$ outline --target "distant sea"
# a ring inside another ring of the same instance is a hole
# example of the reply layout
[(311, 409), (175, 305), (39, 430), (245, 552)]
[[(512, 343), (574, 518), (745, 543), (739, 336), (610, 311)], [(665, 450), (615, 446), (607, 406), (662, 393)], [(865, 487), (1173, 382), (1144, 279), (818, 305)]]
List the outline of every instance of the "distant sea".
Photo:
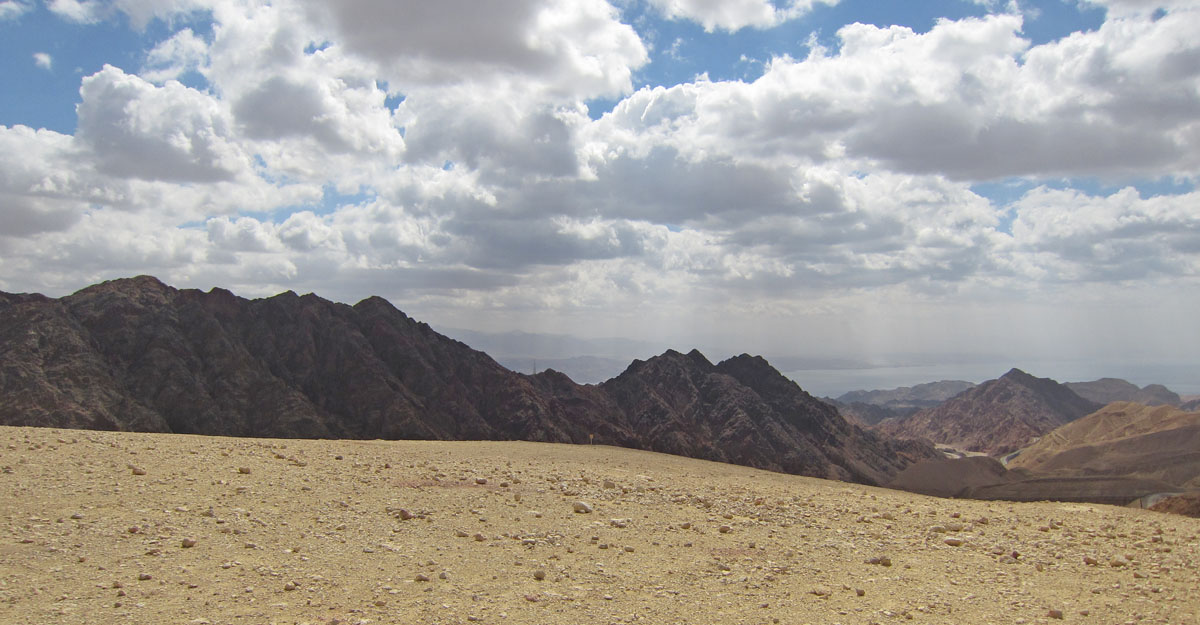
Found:
[(1037, 377), (1048, 377), (1060, 382), (1085, 382), (1107, 377), (1124, 379), (1139, 386), (1161, 384), (1181, 395), (1200, 394), (1200, 364), (1138, 364), (1088, 361), (1032, 361), (1034, 362), (989, 363), (834, 369), (810, 369), (787, 371), (785, 375), (797, 382), (804, 390), (815, 396), (835, 398), (849, 391), (890, 389), (943, 380), (961, 380), (978, 383), (997, 378), (1015, 367)]

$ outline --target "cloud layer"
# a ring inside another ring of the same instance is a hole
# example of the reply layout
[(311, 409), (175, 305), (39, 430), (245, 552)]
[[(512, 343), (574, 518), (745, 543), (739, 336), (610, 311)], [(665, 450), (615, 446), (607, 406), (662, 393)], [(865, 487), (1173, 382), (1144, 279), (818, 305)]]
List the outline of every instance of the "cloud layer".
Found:
[[(484, 314), (501, 327), (546, 318), (563, 324), (637, 318), (640, 332), (685, 331), (676, 320), (687, 315), (700, 327), (732, 318), (777, 332), (800, 318), (835, 327), (840, 316), (869, 323), (870, 311), (900, 301), (917, 317), (955, 305), (1068, 300), (1101, 284), (1142, 296), (1160, 289), (1195, 289), (1200, 269), (1200, 213), (1197, 192), (1141, 193), (1129, 185), (1167, 182), (1190, 190), (1200, 170), (1200, 11), (1189, 3), (1108, 2), (1103, 26), (1036, 46), (1023, 36), (1024, 17), (1008, 13), (939, 22), (926, 32), (854, 23), (837, 30), (835, 48), (812, 47), (804, 57), (776, 56), (753, 82), (696, 80), (635, 90), (633, 77), (651, 61), (647, 45), (617, 7), (601, 0), (523, 1), (510, 3), (281, 0), (267, 4), (245, 0), (55, 0), (48, 9), (78, 24), (124, 16), (133, 26), (211, 15), (211, 34), (180, 26), (146, 51), (141, 67), (106, 67), (80, 81), (76, 134), (0, 126), (1, 289), (58, 293), (106, 277), (150, 272), (179, 285), (226, 285), (253, 296), (289, 288), (349, 299), (380, 293), (411, 309), (466, 324)], [(695, 21), (709, 31), (769, 28), (807, 14), (813, 3), (649, 1), (664, 18)], [(1025, 188), (1013, 202), (997, 203), (974, 191), (984, 182)], [(0, 1), (0, 19), (20, 20), (27, 4)], [(598, 97), (619, 102), (596, 120), (587, 106)]]

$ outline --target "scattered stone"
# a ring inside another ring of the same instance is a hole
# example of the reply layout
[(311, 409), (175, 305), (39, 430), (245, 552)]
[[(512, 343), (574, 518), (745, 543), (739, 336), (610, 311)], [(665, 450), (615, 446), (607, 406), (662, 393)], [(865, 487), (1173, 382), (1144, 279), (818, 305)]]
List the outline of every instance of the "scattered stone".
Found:
[(475, 479), (475, 483), (478, 485), (486, 485), (488, 482), (487, 478), (480, 477)]
[(962, 539), (954, 538), (946, 538), (943, 542), (947, 545), (954, 547), (957, 547), (962, 545), (964, 541)]
[(406, 509), (401, 508), (397, 511), (397, 515), (401, 520), (408, 521), (416, 517), (411, 512)]
[(141, 581), (146, 581), (152, 579), (152, 575), (145, 573), (140, 573), (138, 576), (138, 580)]
[(251, 469), (247, 467), (239, 467), (237, 470), (239, 474), (249, 474), (251, 473)]
[(460, 538), (464, 538), (469, 536), (469, 533), (465, 531), (460, 529), (461, 530), (456, 530), (455, 535)]
[(1096, 566), (1100, 563), (1097, 559), (1091, 556), (1086, 556), (1086, 554), (1083, 558), (1083, 562), (1087, 565), (1092, 566)]
[(583, 514), (590, 513), (594, 510), (591, 505), (583, 501), (576, 501), (573, 505), (573, 512)]
[(429, 582), (430, 578), (424, 574), (418, 573), (414, 578), (414, 582)]
[(536, 569), (533, 573), (534, 579), (540, 581), (544, 580), (546, 576), (546, 573), (544, 569)]
[(283, 589), (290, 592), (295, 590), (299, 587), (293, 582), (288, 581), (284, 586)]
[(616, 485), (614, 481), (610, 480), (604, 480), (603, 484), (603, 488), (606, 489), (615, 489)]
[(832, 595), (832, 589), (823, 585), (819, 585), (811, 589), (810, 593), (819, 597), (826, 597)]
[(865, 596), (865, 590), (860, 588), (856, 588), (858, 589), (855, 589), (856, 596), (861, 597)]
[(145, 469), (137, 466), (130, 465), (131, 472), (133, 475), (142, 476), (146, 475), (147, 473)]
[(197, 540), (193, 538), (184, 538), (181, 542), (181, 548), (191, 548), (196, 546)]
[(890, 557), (884, 556), (874, 557), (864, 561), (869, 564), (882, 566), (887, 567), (893, 566)]
[(718, 529), (719, 533), (725, 534), (731, 532), (732, 528), (728, 525), (721, 525)]
[(1050, 618), (1060, 620), (1064, 619), (1064, 614), (1061, 610), (1055, 609), (1050, 609), (1046, 615)]

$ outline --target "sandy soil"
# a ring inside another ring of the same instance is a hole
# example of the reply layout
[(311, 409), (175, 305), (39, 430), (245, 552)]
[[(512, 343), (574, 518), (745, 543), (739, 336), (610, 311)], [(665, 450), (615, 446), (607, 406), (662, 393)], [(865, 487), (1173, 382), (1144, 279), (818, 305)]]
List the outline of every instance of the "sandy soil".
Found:
[[(0, 623), (748, 623), (1172, 623), (1200, 623), (1200, 520), (1146, 511), (1095, 505), (1023, 504), (946, 500), (616, 448), (518, 443), (370, 442), (237, 439), (0, 427)], [(575, 512), (579, 501), (592, 511)]]

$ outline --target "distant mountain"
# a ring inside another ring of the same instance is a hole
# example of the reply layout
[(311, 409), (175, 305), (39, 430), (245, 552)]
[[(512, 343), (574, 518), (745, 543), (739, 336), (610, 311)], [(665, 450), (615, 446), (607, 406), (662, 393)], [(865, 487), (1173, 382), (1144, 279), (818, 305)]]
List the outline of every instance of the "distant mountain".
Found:
[(1027, 448), (1009, 462), (1009, 468), (1021, 468), (1043, 475), (1094, 475), (1119, 476), (1159, 480), (1178, 486), (1200, 489), (1200, 412), (1185, 412), (1170, 406), (1151, 407), (1131, 402), (1114, 402), (1087, 416), (1055, 429)]
[(947, 380), (888, 390), (861, 390), (848, 392), (835, 399), (825, 399), (837, 407), (842, 414), (864, 425), (875, 425), (884, 420), (906, 417), (921, 409), (933, 407), (975, 386), (972, 382)]
[(697, 351), (685, 356), (673, 351), (629, 366), (622, 374), (600, 386), (581, 386), (553, 369), (531, 376), (511, 372), (489, 357), (410, 318), (379, 297), (368, 298), (352, 306), (288, 292), (267, 299), (245, 300), (223, 290), (177, 290), (145, 276), (99, 284), (58, 300), (36, 295), (0, 295), (0, 424), (268, 437), (385, 439), (524, 440), (577, 443), (593, 442), (654, 450), (809, 475), (879, 484), (914, 460), (936, 456), (934, 449), (920, 444), (898, 444), (852, 425), (759, 359), (744, 355), (713, 366)]
[(975, 387), (974, 383), (958, 380), (944, 380), (907, 387), (902, 387), (890, 390), (852, 391), (837, 397), (837, 401), (847, 403), (862, 403), (882, 406), (926, 408), (943, 402), (963, 392)]
[(1133, 402), (1149, 406), (1166, 405), (1179, 406), (1182, 402), (1180, 396), (1160, 384), (1153, 384), (1140, 388), (1126, 380), (1114, 378), (1103, 378), (1090, 382), (1065, 383), (1065, 385), (1077, 394), (1086, 399), (1103, 405), (1115, 402)]
[(1001, 377), (984, 383), (960, 394), (935, 407), (922, 410), (910, 416), (880, 423), (876, 430), (900, 438), (920, 438), (966, 450), (986, 453), (990, 455), (1002, 455), (1026, 446), (1033, 440), (1057, 427), (1095, 411), (1100, 405), (1080, 397), (1068, 388), (1048, 378), (1037, 378), (1017, 369), (1013, 369)]

